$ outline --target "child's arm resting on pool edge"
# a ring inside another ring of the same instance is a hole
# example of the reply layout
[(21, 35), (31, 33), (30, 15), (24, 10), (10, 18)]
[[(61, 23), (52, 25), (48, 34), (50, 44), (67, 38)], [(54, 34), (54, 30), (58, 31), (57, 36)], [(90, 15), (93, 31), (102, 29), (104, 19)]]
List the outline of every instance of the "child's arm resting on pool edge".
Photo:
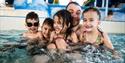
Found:
[(110, 39), (106, 33), (103, 33), (104, 38), (103, 41), (105, 46), (110, 49), (114, 50), (114, 48)]
[(103, 34), (104, 38), (104, 45), (110, 50), (113, 55), (114, 58), (120, 58), (119, 54), (118, 53), (114, 48), (111, 41), (106, 33)]

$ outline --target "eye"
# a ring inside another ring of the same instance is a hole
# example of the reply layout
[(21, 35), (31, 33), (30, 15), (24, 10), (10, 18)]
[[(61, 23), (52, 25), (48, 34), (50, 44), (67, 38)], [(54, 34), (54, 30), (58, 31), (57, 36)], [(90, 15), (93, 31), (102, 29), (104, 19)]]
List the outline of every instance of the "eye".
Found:
[(46, 30), (47, 30), (47, 28), (43, 28)]
[(95, 20), (91, 19), (90, 19), (91, 22)]
[(72, 14), (73, 14), (73, 10), (71, 9), (68, 11)]
[(80, 15), (80, 12), (75, 13), (78, 15)]
[(88, 20), (84, 18), (83, 17), (83, 22), (86, 22)]

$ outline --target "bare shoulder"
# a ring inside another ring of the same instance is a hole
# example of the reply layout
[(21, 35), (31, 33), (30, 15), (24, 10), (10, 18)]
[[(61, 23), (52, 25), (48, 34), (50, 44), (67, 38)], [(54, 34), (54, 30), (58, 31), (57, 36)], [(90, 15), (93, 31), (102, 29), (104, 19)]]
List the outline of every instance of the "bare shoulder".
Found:
[(27, 37), (28, 33), (29, 32), (25, 32), (21, 35), (24, 37)]
[(76, 36), (77, 34), (78, 36), (82, 33), (82, 29), (83, 29), (81, 24), (79, 24), (79, 26), (76, 32)]
[(104, 41), (103, 41), (105, 46), (106, 46), (111, 49), (114, 49), (113, 45), (107, 33), (103, 33)]
[(56, 34), (55, 31), (52, 31), (50, 34), (50, 36), (54, 36)]
[(38, 35), (42, 35), (41, 31), (38, 31), (37, 33)]
[(71, 32), (71, 36), (76, 36), (76, 32)]
[(104, 39), (109, 39), (108, 33), (104, 32), (103, 31), (103, 35)]
[(55, 31), (52, 31), (50, 34), (50, 42), (52, 42), (55, 34)]

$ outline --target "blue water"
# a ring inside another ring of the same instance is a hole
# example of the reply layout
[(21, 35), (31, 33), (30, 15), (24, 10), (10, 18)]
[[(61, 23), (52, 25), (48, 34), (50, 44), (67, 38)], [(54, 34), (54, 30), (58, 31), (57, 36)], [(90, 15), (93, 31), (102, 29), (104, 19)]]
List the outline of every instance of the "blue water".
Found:
[[(120, 59), (113, 59), (110, 57), (110, 53), (107, 52), (107, 54), (103, 54), (103, 55), (95, 53), (96, 57), (95, 55), (93, 59), (93, 54), (91, 54), (91, 52), (84, 53), (80, 53), (83, 54), (83, 59), (87, 60), (85, 62), (86, 63), (125, 63), (124, 61), (125, 59), (125, 34), (109, 34), (109, 36), (112, 42), (115, 49), (120, 53), (121, 57)], [(0, 50), (0, 63), (31, 63), (31, 56), (29, 56), (25, 48), (21, 49), (17, 48), (11, 48), (5, 51), (2, 51)], [(0, 49), (2, 49), (3, 47), (2, 43), (5, 42), (19, 42), (21, 37), (21, 34), (25, 31), (20, 30), (22, 31), (16, 30), (10, 30), (6, 31), (8, 30), (4, 30), (2, 31), (1, 29), (0, 34), (0, 40), (1, 46), (0, 44)], [(65, 62), (68, 63), (84, 63), (84, 62), (80, 62), (80, 60), (76, 60), (73, 62)], [(102, 57), (101, 59), (97, 57)], [(67, 58), (66, 60), (68, 60)], [(104, 58), (104, 62), (103, 60)], [(73, 61), (72, 59), (71, 61)]]

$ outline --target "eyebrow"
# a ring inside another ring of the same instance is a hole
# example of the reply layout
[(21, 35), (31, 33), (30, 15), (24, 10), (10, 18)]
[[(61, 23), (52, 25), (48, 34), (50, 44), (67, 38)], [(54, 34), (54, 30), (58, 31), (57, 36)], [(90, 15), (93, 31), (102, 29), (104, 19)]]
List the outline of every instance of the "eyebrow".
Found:
[(77, 10), (77, 12), (81, 12), (81, 10)]
[(72, 9), (68, 9), (72, 11), (74, 10)]

